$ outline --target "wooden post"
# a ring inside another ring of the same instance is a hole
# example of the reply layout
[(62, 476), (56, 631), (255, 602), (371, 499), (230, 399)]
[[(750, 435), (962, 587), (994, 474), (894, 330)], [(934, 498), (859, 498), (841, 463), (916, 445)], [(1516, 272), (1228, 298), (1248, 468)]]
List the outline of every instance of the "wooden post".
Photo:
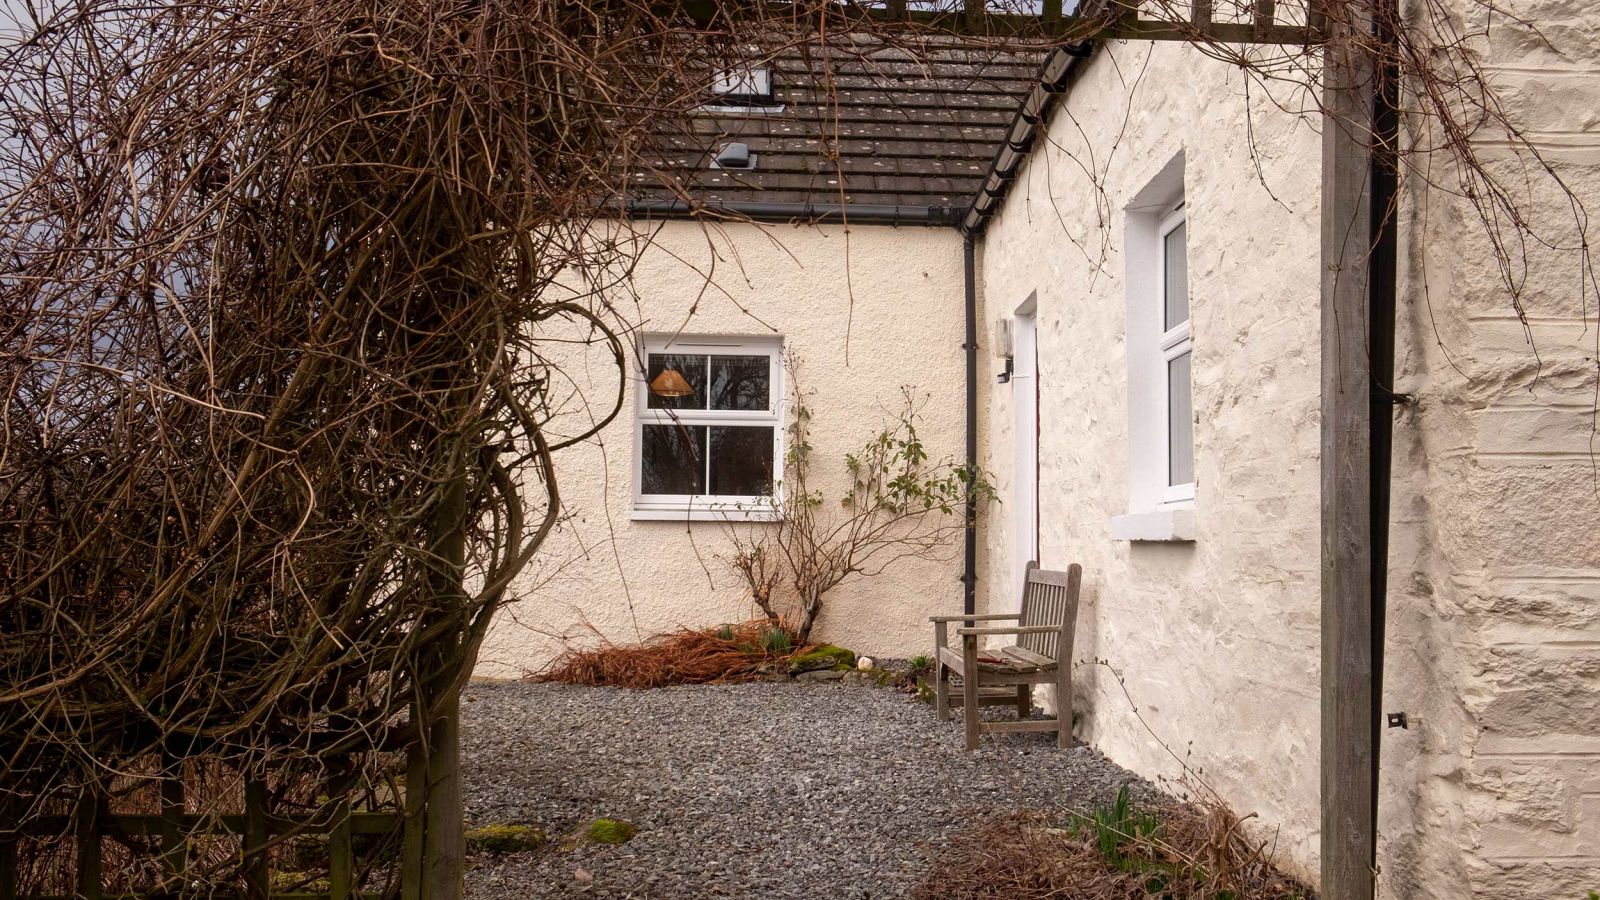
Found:
[(459, 699), (451, 696), (442, 705), (441, 711), (432, 726), (427, 769), (428, 786), (424, 828), (425, 867), (423, 896), (431, 900), (459, 900), (464, 894), (465, 845), (459, 723)]
[(348, 802), (342, 799), (335, 805), (329, 839), (329, 874), (330, 900), (349, 900), (353, 896), (354, 880), (353, 849), (350, 810)]
[(248, 776), (245, 782), (243, 835), (241, 839), (247, 897), (251, 900), (267, 900), (270, 888), (270, 871), (268, 845), (270, 840), (269, 813), (269, 797), (265, 778)]
[(415, 743), (408, 749), (405, 787), (402, 847), (401, 900), (422, 900), (422, 891), (425, 823), (424, 814), (426, 806), (428, 769), (426, 756), (420, 743)]
[(167, 887), (174, 890), (181, 888), (183, 876), (187, 868), (186, 834), (181, 821), (185, 808), (184, 770), (182, 760), (168, 753), (165, 757), (165, 764), (160, 786), (160, 836), (161, 856), (164, 879)]
[[(18, 861), (17, 842), (8, 835), (0, 835), (0, 900), (16, 900), (18, 888)], [(0, 824), (10, 828), (14, 823), (0, 815)]]
[(1321, 310), (1322, 398), (1321, 423), (1321, 626), (1322, 630), (1321, 783), (1321, 896), (1327, 900), (1372, 900), (1375, 884), (1373, 783), (1376, 773), (1372, 687), (1373, 670), (1371, 472), (1371, 362), (1368, 345), (1369, 257), (1372, 245), (1370, 210), (1374, 66), (1364, 47), (1371, 34), (1370, 15), (1357, 4), (1343, 4), (1328, 20), (1324, 83)]
[(103, 811), (103, 796), (97, 784), (86, 788), (80, 796), (74, 815), (76, 850), (76, 889), (79, 900), (101, 900), (103, 893), (103, 868), (100, 823)]

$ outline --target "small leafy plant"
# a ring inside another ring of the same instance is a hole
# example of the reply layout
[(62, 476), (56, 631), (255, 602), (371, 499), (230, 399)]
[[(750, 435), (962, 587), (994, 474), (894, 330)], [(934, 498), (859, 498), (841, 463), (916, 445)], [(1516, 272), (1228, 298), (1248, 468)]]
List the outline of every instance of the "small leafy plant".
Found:
[(761, 649), (770, 654), (779, 655), (789, 653), (794, 647), (794, 640), (787, 630), (776, 624), (762, 626), (759, 632), (759, 642)]
[(1131, 802), (1128, 784), (1123, 784), (1111, 806), (1097, 805), (1088, 816), (1081, 816), (1074, 827), (1079, 838), (1093, 839), (1101, 856), (1120, 871), (1133, 871), (1147, 863), (1143, 858), (1129, 853), (1129, 848), (1146, 844), (1155, 836), (1160, 827), (1160, 819), (1149, 813), (1135, 809)]

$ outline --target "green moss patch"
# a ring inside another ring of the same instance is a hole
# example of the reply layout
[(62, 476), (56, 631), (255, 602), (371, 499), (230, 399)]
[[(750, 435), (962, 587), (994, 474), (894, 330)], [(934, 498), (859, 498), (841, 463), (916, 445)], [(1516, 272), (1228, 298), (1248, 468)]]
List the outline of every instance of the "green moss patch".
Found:
[(297, 871), (275, 871), (270, 874), (270, 886), (273, 891), (288, 892), (308, 892), (323, 893), (330, 890), (329, 881), (324, 877)]
[(822, 644), (792, 656), (789, 661), (789, 671), (791, 675), (809, 671), (829, 669), (852, 669), (856, 664), (857, 657), (853, 651), (830, 644)]
[(605, 818), (599, 818), (589, 825), (585, 835), (588, 840), (593, 843), (617, 845), (623, 844), (635, 837), (637, 833), (637, 827), (628, 821)]
[(501, 854), (534, 850), (544, 846), (549, 840), (543, 829), (530, 825), (502, 824), (492, 824), (466, 831), (466, 839), (469, 850), (482, 853)]

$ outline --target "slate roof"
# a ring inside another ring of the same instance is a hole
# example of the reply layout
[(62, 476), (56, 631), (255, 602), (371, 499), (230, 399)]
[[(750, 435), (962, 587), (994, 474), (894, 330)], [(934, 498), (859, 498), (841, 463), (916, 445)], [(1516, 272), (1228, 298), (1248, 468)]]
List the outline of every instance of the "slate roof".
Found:
[[(731, 112), (702, 106), (662, 125), (651, 158), (660, 171), (636, 175), (637, 199), (674, 199), (682, 191), (698, 202), (828, 203), (966, 207), (977, 192), (1022, 97), (1035, 82), (1046, 51), (970, 49), (950, 45), (892, 46), (873, 36), (845, 36), (821, 62), (821, 47), (788, 48), (771, 59), (774, 100), (782, 110)], [(747, 143), (757, 159), (753, 171), (716, 169), (710, 163), (720, 148), (732, 141)], [(662, 184), (663, 172), (676, 186)]]

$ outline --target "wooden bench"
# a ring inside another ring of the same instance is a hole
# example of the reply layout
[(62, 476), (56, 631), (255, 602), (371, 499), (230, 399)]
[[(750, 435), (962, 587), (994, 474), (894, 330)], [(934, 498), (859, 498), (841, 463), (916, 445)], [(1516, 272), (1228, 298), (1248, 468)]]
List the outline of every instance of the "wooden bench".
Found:
[[(1071, 745), (1072, 715), (1071, 661), (1082, 569), (1074, 563), (1064, 572), (1044, 570), (1029, 561), (1020, 613), (931, 617), (935, 628), (934, 670), (936, 710), (941, 719), (949, 719), (951, 706), (960, 706), (964, 713), (966, 750), (976, 749), (982, 732), (1055, 731), (1060, 749)], [(1032, 686), (1052, 683), (1056, 688), (1056, 718), (1047, 720), (1027, 720), (1032, 707)], [(978, 711), (982, 706), (1016, 705), (1018, 720), (981, 722)], [(1016, 645), (979, 652), (980, 637), (1015, 635)], [(966, 623), (956, 631), (962, 642), (959, 648), (949, 645), (948, 627), (951, 622)], [(961, 694), (951, 697), (950, 680), (952, 673), (961, 676)], [(1015, 626), (978, 626), (978, 622), (1017, 621)]]

